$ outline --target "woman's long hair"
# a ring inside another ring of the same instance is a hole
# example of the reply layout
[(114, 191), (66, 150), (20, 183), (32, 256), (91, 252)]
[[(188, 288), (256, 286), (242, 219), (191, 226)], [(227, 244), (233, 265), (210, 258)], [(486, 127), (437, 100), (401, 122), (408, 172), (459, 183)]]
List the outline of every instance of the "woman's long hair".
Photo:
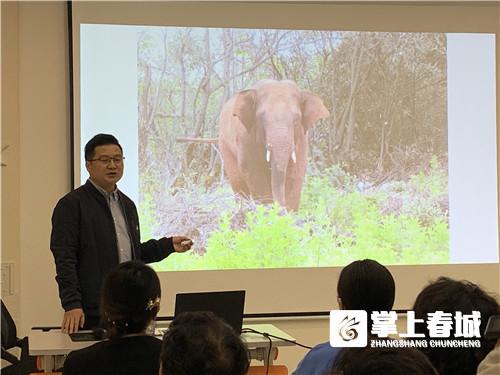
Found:
[(156, 273), (153, 269), (141, 262), (137, 261), (128, 261), (120, 264), (111, 271), (105, 279), (102, 288), (100, 309), (101, 313), (101, 324), (106, 330), (106, 337), (112, 340), (119, 338), (125, 335), (139, 333), (143, 332), (153, 319), (154, 320), (159, 310), (161, 294), (160, 282)]

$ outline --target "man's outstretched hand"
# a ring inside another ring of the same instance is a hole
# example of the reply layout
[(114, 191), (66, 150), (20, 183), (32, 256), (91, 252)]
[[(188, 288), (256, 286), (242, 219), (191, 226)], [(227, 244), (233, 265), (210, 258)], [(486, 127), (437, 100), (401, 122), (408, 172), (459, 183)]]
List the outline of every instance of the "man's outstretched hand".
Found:
[(175, 252), (182, 253), (187, 251), (190, 250), (193, 243), (193, 241), (187, 237), (183, 236), (175, 236), (171, 238), (173, 239), (172, 240)]
[(64, 313), (62, 325), (62, 332), (70, 334), (76, 332), (81, 328), (83, 328), (85, 321), (85, 316), (83, 310), (80, 308), (76, 308), (67, 311)]

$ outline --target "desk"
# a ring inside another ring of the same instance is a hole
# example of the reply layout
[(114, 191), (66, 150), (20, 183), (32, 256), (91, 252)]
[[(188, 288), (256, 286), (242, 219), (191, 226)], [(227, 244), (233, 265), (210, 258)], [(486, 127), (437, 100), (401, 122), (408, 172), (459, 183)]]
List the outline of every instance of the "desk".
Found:
[[(37, 330), (31, 330), (29, 334), (29, 354), (35, 356), (40, 356), (44, 372), (49, 372), (62, 367), (66, 355), (72, 351), (84, 348), (95, 343), (94, 341), (80, 342), (73, 342), (68, 335), (63, 333), (59, 330), (51, 330), (47, 331)], [(269, 339), (261, 335), (254, 333), (243, 333), (241, 337), (248, 347), (251, 359), (260, 360), (267, 364), (269, 348)], [(277, 347), (282, 346), (294, 346), (295, 339), (271, 324), (253, 324), (251, 325), (243, 325), (243, 329), (247, 328), (281, 337), (292, 342), (275, 338), (271, 338), (272, 347), (269, 362), (271, 364), (277, 352)], [(160, 337), (165, 328), (157, 328), (156, 332)]]

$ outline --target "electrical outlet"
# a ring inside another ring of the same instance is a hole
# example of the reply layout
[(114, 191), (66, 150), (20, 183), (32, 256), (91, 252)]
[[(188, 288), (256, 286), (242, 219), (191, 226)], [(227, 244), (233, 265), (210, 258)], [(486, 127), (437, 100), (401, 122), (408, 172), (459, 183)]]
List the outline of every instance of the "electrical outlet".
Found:
[(2, 296), (13, 295), (14, 293), (14, 262), (2, 262), (0, 271), (1, 275), (1, 292)]

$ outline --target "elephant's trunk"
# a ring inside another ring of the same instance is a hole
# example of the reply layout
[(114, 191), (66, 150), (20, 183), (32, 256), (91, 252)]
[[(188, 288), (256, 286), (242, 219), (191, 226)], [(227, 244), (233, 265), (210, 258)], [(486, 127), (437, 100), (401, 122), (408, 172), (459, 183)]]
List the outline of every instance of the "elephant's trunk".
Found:
[(285, 189), (287, 168), (290, 161), (295, 162), (295, 153), (293, 145), (289, 145), (292, 147), (277, 147), (275, 143), (274, 147), (269, 144), (266, 148), (266, 158), (270, 164), (271, 170), (271, 188), (273, 201), (279, 203), (282, 207), (286, 207), (286, 193)]
[(279, 203), (282, 207), (286, 207), (285, 194), (286, 168), (285, 170), (280, 170), (273, 168), (271, 170), (271, 182), (273, 201)]

